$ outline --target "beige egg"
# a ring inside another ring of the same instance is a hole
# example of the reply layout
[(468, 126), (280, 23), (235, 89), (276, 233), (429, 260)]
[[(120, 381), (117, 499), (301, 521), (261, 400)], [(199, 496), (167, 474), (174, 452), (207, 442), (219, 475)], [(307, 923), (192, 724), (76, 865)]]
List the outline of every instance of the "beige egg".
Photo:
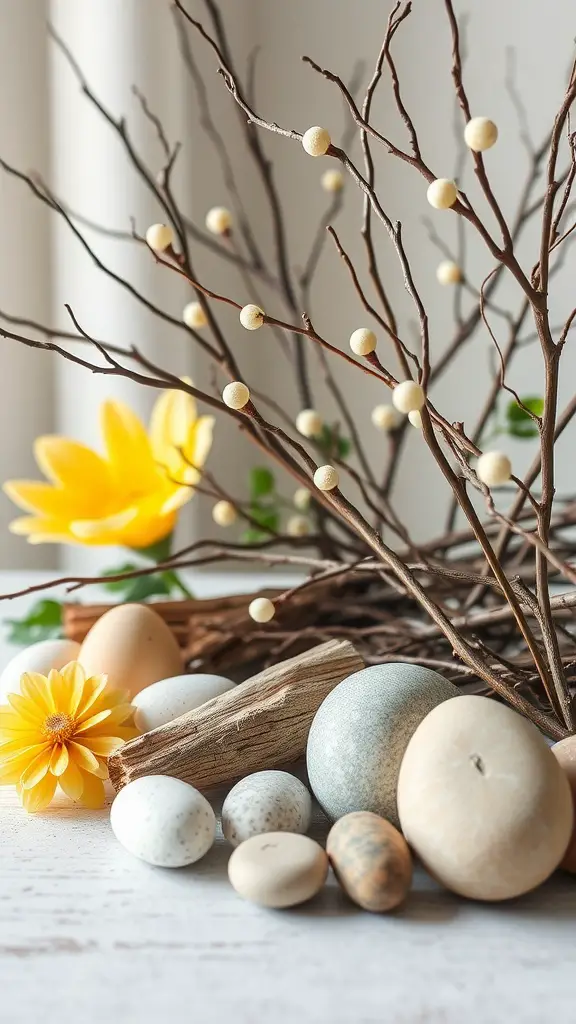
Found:
[(86, 636), (79, 652), (78, 659), (88, 675), (106, 674), (114, 687), (126, 690), (133, 696), (157, 681), (181, 674), (183, 669), (182, 656), (176, 640), (167, 625), (152, 608), (137, 604), (123, 604), (109, 610), (98, 620)]
[[(567, 777), (571, 790), (576, 819), (576, 736), (572, 735), (553, 745), (551, 749)], [(563, 869), (572, 873), (576, 873), (576, 820), (570, 842), (560, 866)]]
[(481, 696), (466, 695), (441, 703), (424, 718), (408, 744), (400, 769), (397, 799), (401, 827), (408, 842), (430, 873), (450, 890), (475, 900), (501, 900), (519, 896), (544, 882), (558, 866), (568, 846), (573, 826), (572, 794), (564, 772), (535, 726), (508, 707)]
[(361, 811), (345, 815), (334, 824), (328, 836), (326, 850), (333, 869), (340, 884), (350, 899), (364, 909), (374, 912), (388, 912), (403, 902), (410, 888), (412, 876), (412, 860), (409, 848), (402, 834), (386, 819), (371, 812)]

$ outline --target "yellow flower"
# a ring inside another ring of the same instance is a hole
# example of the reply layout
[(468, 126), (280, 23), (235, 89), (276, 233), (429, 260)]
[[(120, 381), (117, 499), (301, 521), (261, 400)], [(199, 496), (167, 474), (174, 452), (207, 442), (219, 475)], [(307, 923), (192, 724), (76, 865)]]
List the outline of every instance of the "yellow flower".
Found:
[(105, 401), (101, 407), (101, 423), (105, 452), (102, 456), (80, 443), (56, 436), (39, 437), (35, 444), (35, 460), (50, 482), (7, 481), (3, 489), (19, 507), (33, 514), (14, 520), (10, 525), (11, 532), (28, 537), (30, 543), (54, 542), (93, 545), (118, 545), (135, 548), (147, 548), (173, 532), (179, 508), (191, 498), (212, 443), (213, 417), (197, 417), (195, 400), (188, 393), (171, 390), (161, 394), (154, 406), (148, 434), (139, 418), (120, 401)]
[(37, 673), (25, 673), (21, 679), (21, 694), (8, 694), (9, 705), (0, 707), (0, 785), (16, 785), (24, 807), (29, 812), (40, 811), (50, 804), (58, 784), (69, 797), (92, 809), (104, 804), (104, 780), (108, 778), (107, 757), (139, 732), (128, 723), (134, 710), (124, 692), (112, 688), (104, 675), (87, 678), (79, 663), (73, 661), (59, 671), (52, 670), (47, 677)]

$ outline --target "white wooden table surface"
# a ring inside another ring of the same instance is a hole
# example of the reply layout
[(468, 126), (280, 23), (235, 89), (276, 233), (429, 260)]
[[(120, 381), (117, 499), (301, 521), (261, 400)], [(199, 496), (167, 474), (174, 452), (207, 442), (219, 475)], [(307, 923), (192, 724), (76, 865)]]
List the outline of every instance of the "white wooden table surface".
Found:
[[(65, 801), (39, 816), (27, 816), (9, 789), (0, 789), (0, 1021), (4, 1024), (161, 1024), (177, 1020), (192, 1024), (342, 1024), (508, 1024), (575, 1020), (576, 1012), (576, 879), (559, 875), (535, 893), (508, 904), (495, 906), (469, 903), (441, 890), (419, 870), (406, 908), (390, 917), (362, 913), (345, 900), (332, 880), (314, 902), (292, 911), (272, 912), (244, 903), (230, 888), (225, 870), (231, 848), (220, 838), (204, 860), (184, 870), (153, 869), (126, 854), (110, 832), (107, 813), (78, 810)], [(24, 576), (0, 573), (0, 594)], [(0, 606), (0, 618), (22, 612), (24, 603)], [(327, 829), (319, 812), (312, 834), (322, 841)], [(211, 592), (230, 584), (221, 575), (210, 583)], [(1, 668), (11, 653), (5, 642), (0, 649)]]

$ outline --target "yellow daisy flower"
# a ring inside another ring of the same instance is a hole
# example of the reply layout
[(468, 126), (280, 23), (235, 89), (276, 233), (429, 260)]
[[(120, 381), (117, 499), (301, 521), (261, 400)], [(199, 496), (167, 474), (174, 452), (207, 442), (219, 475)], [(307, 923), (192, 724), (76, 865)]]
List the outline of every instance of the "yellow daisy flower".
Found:
[(5, 482), (3, 490), (18, 506), (31, 514), (14, 520), (9, 526), (13, 533), (26, 536), (31, 544), (49, 542), (94, 545), (117, 545), (135, 548), (148, 548), (173, 532), (179, 508), (191, 498), (212, 443), (213, 420), (211, 416), (198, 416), (194, 399), (188, 393), (173, 390), (162, 393), (155, 403), (148, 432), (131, 409), (119, 401), (105, 401), (101, 407), (101, 426), (105, 453), (101, 455), (82, 444), (56, 435), (37, 438), (34, 451), (37, 463), (50, 482), (19, 480)]
[(49, 805), (58, 785), (71, 798), (90, 808), (103, 806), (105, 794), (103, 780), (108, 779), (107, 758), (127, 740), (137, 735), (139, 731), (130, 723), (133, 710), (126, 693), (110, 687), (104, 674), (87, 678), (79, 663), (72, 662), (59, 671), (52, 670), (47, 677), (37, 673), (25, 673), (21, 679), (21, 694), (8, 694), (9, 705), (0, 707), (0, 785), (15, 785), (25, 809), (30, 812), (40, 811)]

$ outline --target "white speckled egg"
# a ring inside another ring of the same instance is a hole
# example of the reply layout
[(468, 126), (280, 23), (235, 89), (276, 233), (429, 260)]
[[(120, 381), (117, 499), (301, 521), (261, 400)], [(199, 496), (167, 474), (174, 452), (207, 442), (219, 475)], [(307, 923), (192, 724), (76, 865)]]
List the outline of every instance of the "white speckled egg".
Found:
[(130, 853), (152, 865), (172, 868), (181, 867), (194, 863), (205, 855), (214, 842), (216, 824), (214, 812), (205, 797), (193, 787), (182, 781), (168, 776), (152, 775), (132, 781), (118, 793), (111, 807), (110, 818), (112, 829), (117, 839)]
[(234, 687), (234, 683), (229, 679), (216, 675), (198, 673), (174, 676), (154, 683), (139, 692), (132, 700), (133, 705), (137, 710), (135, 716), (135, 723), (140, 732), (147, 732), (169, 722)]
[(287, 772), (271, 770), (251, 774), (236, 784), (229, 793), (222, 807), (222, 827), (224, 835), (234, 847), (253, 836), (270, 832), (305, 833), (310, 825), (312, 803), (309, 791), (301, 781)]
[(22, 675), (27, 672), (33, 672), (47, 675), (51, 669), (60, 669), (70, 662), (78, 659), (80, 644), (74, 641), (65, 639), (53, 639), (38, 642), (20, 651), (12, 658), (4, 669), (0, 677), (0, 703), (5, 704), (9, 693), (20, 693), (20, 680)]

